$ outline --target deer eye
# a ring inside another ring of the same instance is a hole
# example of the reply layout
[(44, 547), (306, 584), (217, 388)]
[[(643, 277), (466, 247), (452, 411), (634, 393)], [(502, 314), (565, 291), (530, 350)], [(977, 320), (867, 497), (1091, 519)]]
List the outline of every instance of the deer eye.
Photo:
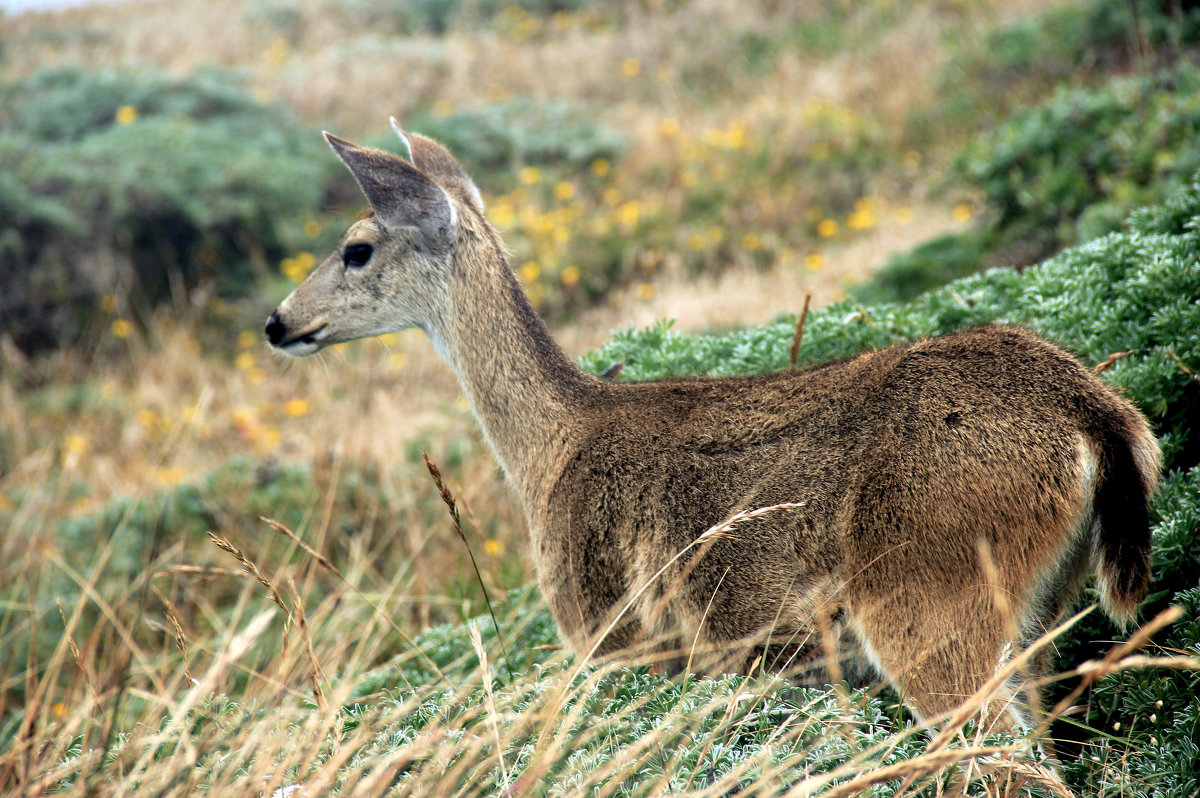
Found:
[(373, 253), (373, 247), (368, 244), (350, 244), (345, 247), (343, 254), (343, 261), (345, 266), (350, 267), (361, 267), (366, 265)]

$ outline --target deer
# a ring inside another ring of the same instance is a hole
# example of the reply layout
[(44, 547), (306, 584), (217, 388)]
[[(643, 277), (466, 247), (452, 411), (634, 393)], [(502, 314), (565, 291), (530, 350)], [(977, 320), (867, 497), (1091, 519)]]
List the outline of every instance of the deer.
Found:
[[(860, 354), (847, 360), (755, 377), (673, 379), (640, 383), (601, 379), (579, 369), (552, 338), (509, 265), (505, 244), (486, 216), (481, 192), (446, 148), (427, 137), (406, 132), (391, 119), (406, 156), (357, 145), (326, 132), (323, 137), (360, 187), (370, 209), (346, 230), (334, 252), (268, 316), (264, 333), (271, 348), (299, 358), (340, 342), (420, 327), (452, 370), (522, 507), (538, 584), (566, 643), (582, 658), (656, 652), (675, 669), (785, 669), (829, 650), (829, 636), (894, 689), (921, 720), (944, 718), (996, 674), (998, 666), (1065, 617), (1094, 569), (1103, 611), (1121, 625), (1132, 622), (1151, 580), (1149, 503), (1160, 472), (1161, 451), (1147, 421), (1132, 404), (1065, 350), (1018, 326), (985, 326)], [(1026, 687), (1047, 664), (1043, 656), (1016, 676), (987, 717), (996, 729), (1026, 727), (1039, 696)]]

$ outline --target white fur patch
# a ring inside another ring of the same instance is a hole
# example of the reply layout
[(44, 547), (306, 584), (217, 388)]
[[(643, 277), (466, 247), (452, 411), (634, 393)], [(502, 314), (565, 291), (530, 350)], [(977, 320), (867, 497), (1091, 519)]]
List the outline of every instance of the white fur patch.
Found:
[(411, 165), (413, 162), (413, 155), (411, 142), (407, 135), (400, 126), (398, 120), (394, 117), (390, 117), (390, 124), (393, 130), (400, 139), (406, 151), (405, 158)]
[(449, 225), (452, 232), (457, 227), (457, 212), (453, 200), (445, 189), (439, 186), (446, 200), (450, 212)]

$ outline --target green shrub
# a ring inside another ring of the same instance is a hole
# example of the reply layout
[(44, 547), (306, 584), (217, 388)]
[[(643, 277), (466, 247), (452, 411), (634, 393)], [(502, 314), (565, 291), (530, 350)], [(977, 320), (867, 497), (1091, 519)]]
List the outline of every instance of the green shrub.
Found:
[(871, 303), (908, 298), (945, 284), (952, 280), (980, 270), (987, 252), (989, 237), (980, 230), (938, 236), (908, 252), (894, 256), (866, 282), (852, 290), (852, 295), (860, 302)]
[(1185, 8), (1171, 0), (1134, 0), (1130, 1), (1090, 0), (1086, 2), (1056, 4), (1041, 13), (1022, 17), (1010, 23), (985, 32), (979, 39), (968, 37), (950, 47), (957, 50), (944, 67), (939, 82), (942, 99), (930, 107), (915, 109), (908, 120), (909, 134), (919, 140), (940, 141), (947, 127), (981, 131), (997, 124), (1017, 108), (1037, 102), (1063, 83), (1085, 83), (1127, 70), (1132, 62), (1148, 68), (1177, 58), (1186, 44), (1194, 49), (1200, 27), (1200, 8)]
[(547, 18), (558, 12), (576, 12), (588, 5), (590, 0), (384, 0), (341, 0), (340, 5), (343, 11), (362, 24), (397, 34), (407, 35), (420, 34), (443, 35), (453, 28), (475, 30), (492, 26), (499, 20), (504, 21), (517, 17)]
[(1100, 88), (1065, 91), (1039, 107), (1021, 111), (992, 131), (978, 137), (962, 151), (953, 168), (959, 177), (982, 192), (988, 210), (979, 228), (937, 239), (923, 247), (892, 259), (870, 280), (853, 293), (861, 301), (902, 301), (951, 279), (994, 265), (1022, 267), (1071, 245), (1117, 230), (1132, 208), (1160, 201), (1183, 185), (1200, 166), (1200, 69), (1186, 63), (1157, 74), (1115, 78)]
[[(406, 128), (422, 133), (446, 145), (467, 171), (487, 190), (499, 190), (503, 182), (514, 181), (517, 168), (525, 166), (553, 167), (563, 173), (579, 172), (597, 158), (615, 159), (625, 149), (626, 141), (622, 134), (597, 123), (597, 116), (591, 109), (562, 100), (546, 101), (523, 97), (512, 100), (453, 110), (447, 114), (422, 112), (405, 121)], [(379, 142), (395, 152), (395, 136), (386, 136)]]
[(266, 265), (298, 242), (287, 238), (288, 225), (320, 203), (325, 165), (318, 139), (300, 128), (281, 106), (259, 104), (227, 73), (205, 72), (182, 81), (159, 74), (65, 68), (38, 72), (28, 79), (0, 86), (0, 280), (5, 286), (0, 302), (4, 330), (23, 348), (34, 350), (66, 343), (90, 343), (104, 314), (96, 311), (102, 297), (109, 296), (106, 313), (143, 314), (158, 303), (205, 283), (227, 296), (247, 295)]
[[(1196, 590), (1200, 564), (1200, 428), (1200, 381), (1193, 375), (1200, 370), (1200, 182), (1195, 182), (1162, 205), (1137, 212), (1128, 221), (1128, 229), (1074, 248), (1022, 273), (1000, 268), (960, 280), (908, 303), (864, 308), (849, 301), (808, 314), (801, 353), (803, 363), (821, 362), (896, 343), (991, 322), (1023, 324), (1072, 349), (1087, 363), (1098, 364), (1117, 352), (1133, 352), (1104, 371), (1104, 378), (1121, 388), (1151, 418), (1163, 447), (1167, 471), (1162, 489), (1154, 501), (1155, 586), (1142, 611), (1145, 618), (1174, 603), (1184, 608), (1185, 617), (1154, 643), (1164, 652), (1200, 654), (1200, 598)], [(1148, 670), (1122, 673), (1094, 686), (1082, 723), (1105, 734), (1087, 745), (1086, 756), (1070, 757), (1067, 771), (1076, 784), (1091, 791), (1124, 789), (1128, 795), (1194, 796), (1199, 772), (1200, 687), (1191, 673)], [(691, 374), (727, 375), (775, 372), (786, 368), (795, 319), (782, 319), (777, 323), (724, 336), (681, 335), (664, 323), (641, 331), (623, 330), (605, 347), (582, 358), (585, 369), (598, 373), (615, 362), (625, 362), (622, 378), (640, 380)], [(1094, 614), (1072, 630), (1059, 647), (1064, 668), (1104, 649), (1097, 641), (1120, 639), (1122, 633)]]
[(978, 138), (960, 156), (956, 169), (982, 190), (989, 207), (995, 213), (999, 247), (1033, 239), (1043, 251), (1030, 253), (1037, 257), (1113, 229), (1134, 207), (1161, 200), (1187, 181), (1200, 165), (1200, 70), (1186, 63), (1168, 72), (1114, 79), (1102, 88), (1062, 92), (1042, 106), (1019, 113), (992, 132)]

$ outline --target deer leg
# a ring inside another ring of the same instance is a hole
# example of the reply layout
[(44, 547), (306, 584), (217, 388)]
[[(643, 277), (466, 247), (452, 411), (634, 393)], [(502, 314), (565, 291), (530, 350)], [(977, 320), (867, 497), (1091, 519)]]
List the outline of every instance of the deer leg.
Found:
[[(981, 587), (949, 596), (928, 596), (902, 587), (883, 596), (871, 594), (875, 591), (852, 589), (851, 611), (854, 629), (871, 661), (901, 694), (903, 702), (935, 725), (952, 715), (957, 708), (970, 699), (1004, 666), (1005, 651), (1011, 652), (1008, 620), (999, 613), (987, 590)], [(1023, 705), (1026, 698), (1010, 683), (980, 703), (981, 719), (986, 729), (1007, 732), (1030, 723)]]

